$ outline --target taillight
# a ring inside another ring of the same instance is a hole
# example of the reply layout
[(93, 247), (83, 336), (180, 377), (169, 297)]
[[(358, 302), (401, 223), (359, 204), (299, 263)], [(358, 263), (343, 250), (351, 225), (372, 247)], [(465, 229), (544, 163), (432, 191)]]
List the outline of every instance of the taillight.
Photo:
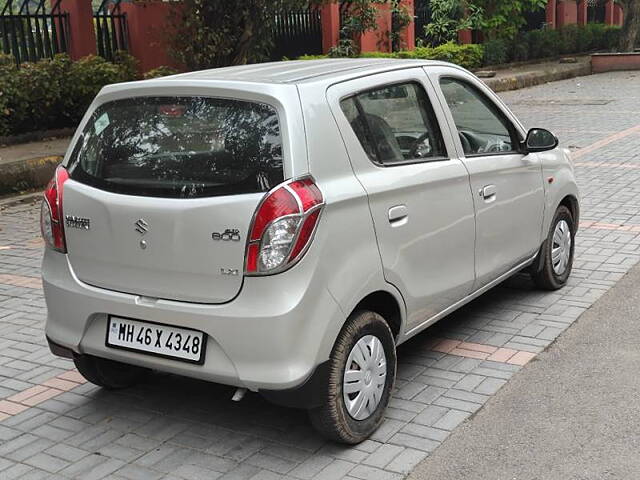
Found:
[(46, 188), (41, 208), (41, 220), (40, 218), (42, 236), (47, 246), (59, 252), (66, 253), (66, 244), (64, 232), (63, 217), (63, 186), (65, 182), (69, 177), (67, 170), (60, 165), (56, 170), (54, 176)]
[(245, 273), (249, 275), (260, 275), (277, 273), (285, 270), (293, 265), (304, 255), (312, 240), (324, 203), (322, 194), (311, 177), (286, 182), (269, 193), (259, 204), (251, 226), (245, 264)]

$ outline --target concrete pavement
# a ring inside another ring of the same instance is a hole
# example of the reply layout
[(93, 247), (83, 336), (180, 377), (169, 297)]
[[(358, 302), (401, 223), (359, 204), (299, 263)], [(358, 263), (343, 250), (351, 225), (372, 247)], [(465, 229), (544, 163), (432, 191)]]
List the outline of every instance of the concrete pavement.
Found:
[(637, 266), (589, 310), (546, 351), (541, 354), (484, 406), (473, 419), (458, 429), (425, 461), (409, 476), (410, 480), (442, 479), (451, 480), (474, 480), (481, 479), (504, 480), (637, 480), (640, 475), (640, 267)]

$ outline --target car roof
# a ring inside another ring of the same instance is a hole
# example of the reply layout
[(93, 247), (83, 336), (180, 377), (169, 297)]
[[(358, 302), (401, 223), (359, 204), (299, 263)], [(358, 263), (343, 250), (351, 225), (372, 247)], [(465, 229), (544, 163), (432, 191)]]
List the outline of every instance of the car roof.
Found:
[(387, 71), (429, 65), (445, 65), (453, 67), (454, 65), (443, 62), (420, 60), (361, 58), (285, 61), (218, 68), (175, 75), (158, 80), (170, 81), (179, 80), (184, 81), (193, 80), (204, 81), (208, 80), (221, 81), (255, 82), (269, 84), (296, 84), (312, 82), (327, 82), (331, 83)]

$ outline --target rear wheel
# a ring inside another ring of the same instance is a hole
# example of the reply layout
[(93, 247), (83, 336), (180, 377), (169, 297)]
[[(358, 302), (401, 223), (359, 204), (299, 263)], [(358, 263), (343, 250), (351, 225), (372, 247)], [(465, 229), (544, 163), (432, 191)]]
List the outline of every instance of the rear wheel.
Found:
[(385, 411), (389, 402), (396, 375), (396, 355), (394, 338), (388, 325), (380, 315), (369, 311), (362, 311), (353, 313), (338, 336), (331, 355), (328, 381), (322, 394), (324, 397), (322, 406), (308, 411), (311, 421), (315, 428), (325, 437), (334, 441), (350, 444), (357, 444), (368, 438), (382, 423)]
[(87, 355), (75, 355), (74, 362), (76, 367), (83, 377), (93, 384), (109, 389), (123, 389), (134, 385), (138, 383), (149, 373), (148, 369), (115, 361)]
[(575, 227), (572, 213), (564, 206), (560, 206), (555, 213), (548, 236), (540, 250), (538, 257), (531, 270), (531, 276), (538, 287), (549, 290), (556, 290), (561, 288), (566, 284), (571, 272), (573, 263), (575, 242)]

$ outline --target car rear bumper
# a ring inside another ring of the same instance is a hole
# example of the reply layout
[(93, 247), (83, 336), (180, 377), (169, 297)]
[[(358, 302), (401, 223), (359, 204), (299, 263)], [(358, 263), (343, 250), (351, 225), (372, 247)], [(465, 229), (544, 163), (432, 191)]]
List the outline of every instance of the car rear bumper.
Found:
[[(275, 276), (245, 278), (242, 290), (233, 301), (225, 304), (198, 304), (148, 298), (97, 288), (84, 283), (76, 277), (66, 255), (47, 250), (43, 262), (43, 286), (48, 309), (46, 333), (54, 354), (88, 354), (171, 373), (261, 391), (279, 403), (291, 403), (285, 397), (303, 387), (307, 390), (317, 382), (316, 368), (328, 359), (336, 334), (344, 320), (344, 314), (318, 276), (312, 274), (316, 260), (311, 256), (291, 270)], [(104, 345), (109, 314), (113, 315), (198, 330), (208, 335), (204, 365), (197, 365), (140, 353), (111, 348)]]

